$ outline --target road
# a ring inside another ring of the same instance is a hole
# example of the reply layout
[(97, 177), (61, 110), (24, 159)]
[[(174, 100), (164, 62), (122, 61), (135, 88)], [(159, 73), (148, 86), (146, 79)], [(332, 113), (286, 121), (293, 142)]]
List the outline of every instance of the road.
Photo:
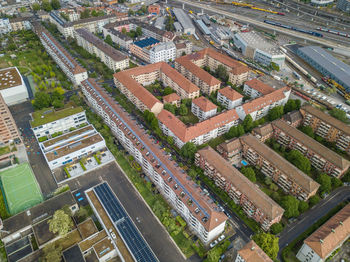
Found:
[[(118, 166), (114, 162), (98, 169), (90, 172), (73, 180), (68, 182), (69, 187), (74, 193), (78, 191), (83, 192), (87, 189), (103, 181), (107, 181), (138, 228), (160, 261), (179, 262), (185, 261), (173, 242), (172, 242), (168, 233), (158, 222), (151, 211), (148, 208), (142, 198), (134, 188)], [(187, 261), (196, 261), (196, 257), (193, 257)], [(140, 219), (139, 223), (136, 218)]]
[(199, 8), (219, 14), (224, 15), (238, 21), (260, 27), (266, 30), (271, 30), (280, 33), (312, 42), (322, 45), (325, 45), (330, 47), (343, 49), (345, 51), (350, 52), (350, 47), (338, 44), (328, 40), (316, 37), (295, 31), (290, 30), (267, 24), (245, 16), (237, 14), (233, 14), (227, 11), (221, 10), (209, 5), (205, 5), (198, 2), (191, 1), (185, 0), (174, 0), (174, 2), (179, 2), (190, 6), (195, 8)]
[(334, 191), (324, 199), (319, 202), (319, 203), (309, 210), (303, 214), (294, 222), (290, 224), (281, 232), (279, 241), (280, 255), (284, 247), (285, 247), (300, 235), (304, 232), (318, 220), (325, 215), (335, 207), (342, 202), (346, 200), (350, 197), (350, 186), (344, 186), (339, 188)]

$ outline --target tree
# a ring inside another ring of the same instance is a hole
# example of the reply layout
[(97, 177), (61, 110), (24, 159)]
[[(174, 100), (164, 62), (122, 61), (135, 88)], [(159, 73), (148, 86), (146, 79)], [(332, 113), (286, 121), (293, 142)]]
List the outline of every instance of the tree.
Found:
[(270, 230), (274, 235), (279, 234), (281, 231), (282, 233), (283, 228), (283, 224), (281, 223), (273, 223), (275, 224), (271, 225)]
[(238, 136), (238, 131), (236, 126), (232, 126), (229, 130), (225, 135), (226, 138), (229, 139), (233, 138)]
[(281, 117), (283, 114), (284, 109), (283, 106), (277, 106), (269, 110), (267, 117), (269, 121), (272, 121), (277, 119)]
[(329, 193), (332, 189), (332, 182), (331, 177), (326, 174), (321, 174), (316, 180), (320, 185), (319, 189), (322, 195), (324, 193)]
[(297, 100), (289, 99), (285, 105), (284, 108), (284, 113), (287, 113), (292, 111), (297, 110), (297, 106), (296, 101)]
[(60, 245), (56, 246), (55, 242), (51, 243), (50, 243), (44, 246), (43, 251), (43, 257), (42, 257), (44, 262), (60, 262), (61, 260), (61, 256), (62, 248)]
[(315, 135), (312, 128), (309, 126), (304, 126), (300, 127), (300, 130), (304, 133), (311, 137), (311, 138), (315, 138)]
[(342, 186), (343, 184), (343, 182), (339, 179), (335, 177), (333, 177), (331, 178), (332, 184), (332, 188), (333, 190), (337, 188)]
[(130, 8), (128, 12), (128, 16), (133, 16), (134, 15), (134, 11)]
[(165, 96), (171, 94), (175, 92), (172, 88), (168, 87), (165, 87), (163, 91), (163, 95)]
[(51, 0), (51, 5), (53, 9), (57, 10), (61, 8), (60, 1), (58, 0)]
[(167, 142), (168, 144), (173, 145), (174, 144), (174, 140), (172, 136), (167, 136)]
[(336, 108), (333, 109), (329, 112), (331, 116), (332, 116), (343, 122), (348, 122), (348, 120), (346, 114), (343, 110)]
[(138, 36), (142, 36), (143, 32), (142, 33), (142, 28), (139, 26), (137, 26), (136, 29), (136, 35)]
[(52, 10), (53, 8), (52, 7), (49, 1), (50, 0), (43, 0), (41, 5), (42, 9), (46, 11), (47, 12), (53, 11)]
[(165, 24), (165, 29), (168, 31), (173, 31), (175, 30), (174, 23), (175, 22), (173, 17), (171, 16), (167, 16), (167, 18)]
[(242, 124), (244, 128), (245, 132), (250, 132), (253, 127), (253, 120), (250, 114), (248, 114), (244, 119), (244, 120)]
[(311, 165), (309, 159), (304, 156), (300, 151), (296, 150), (293, 150), (289, 152), (287, 156), (287, 160), (290, 162), (302, 171), (306, 173), (307, 174), (309, 174), (311, 170)]
[(311, 207), (319, 203), (320, 199), (321, 198), (317, 195), (315, 195), (309, 198), (309, 203)]
[(197, 148), (194, 143), (190, 142), (188, 142), (181, 148), (180, 153), (183, 157), (190, 160), (191, 161), (193, 161), (195, 153), (197, 152)]
[(113, 41), (110, 35), (107, 35), (105, 41), (106, 43), (112, 46), (113, 46)]
[(32, 7), (33, 11), (37, 12), (38, 11), (42, 8), (41, 7), (39, 3), (33, 3)]
[(41, 109), (46, 108), (50, 106), (50, 102), (51, 100), (49, 94), (48, 94), (44, 92), (39, 91), (35, 93), (35, 98), (32, 103), (35, 109)]
[(90, 10), (89, 9), (85, 9), (82, 13), (81, 11), (80, 18), (81, 19), (89, 18), (90, 16)]
[(52, 218), (48, 220), (50, 233), (51, 232), (53, 233), (57, 233), (61, 236), (63, 236), (67, 234), (73, 226), (73, 224), (72, 220), (69, 215), (68, 215), (63, 211), (65, 210), (56, 210)]
[(127, 34), (127, 31), (125, 27), (123, 27), (121, 32), (124, 34)]
[(286, 196), (285, 195), (282, 199), (281, 206), (285, 209), (284, 216), (287, 218), (296, 217), (299, 215), (299, 211), (298, 207), (299, 205), (299, 201), (294, 197), (290, 195)]
[(98, 15), (97, 11), (96, 10), (92, 10), (91, 14), (93, 17), (97, 17)]
[(309, 209), (309, 205), (308, 203), (304, 201), (300, 201), (299, 204), (299, 205), (298, 209), (300, 213), (303, 213)]
[(228, 78), (228, 74), (226, 68), (227, 67), (222, 66), (224, 65), (220, 65), (216, 68), (215, 72), (215, 75), (219, 78), (224, 82), (227, 82)]
[(188, 108), (183, 104), (181, 104), (179, 110), (179, 114), (182, 116), (184, 116), (188, 114)]
[(252, 167), (242, 167), (241, 172), (243, 174), (251, 181), (254, 183), (256, 182), (256, 176), (254, 171)]
[(238, 136), (243, 136), (241, 135), (245, 134), (244, 128), (240, 123), (237, 127), (237, 132)]
[(279, 238), (271, 234), (267, 233), (258, 233), (253, 236), (253, 239), (258, 246), (273, 260), (274, 260), (278, 257), (277, 256), (279, 249)]
[(56, 101), (55, 99), (52, 103), (52, 105), (55, 109), (59, 108), (63, 108), (64, 106), (64, 102), (61, 100), (56, 99)]
[(175, 114), (175, 108), (172, 104), (168, 103), (164, 105), (164, 109), (167, 110), (173, 114)]

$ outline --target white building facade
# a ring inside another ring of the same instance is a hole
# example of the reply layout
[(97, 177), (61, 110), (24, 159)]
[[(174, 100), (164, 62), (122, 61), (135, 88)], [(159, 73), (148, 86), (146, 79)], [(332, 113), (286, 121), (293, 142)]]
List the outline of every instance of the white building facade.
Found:
[[(110, 127), (114, 135), (123, 146), (135, 159), (141, 166), (143, 170), (156, 186), (157, 188), (169, 203), (185, 220), (188, 224), (191, 230), (206, 244), (216, 238), (225, 228), (227, 217), (215, 211), (212, 206), (208, 206), (204, 199), (199, 201), (199, 195), (195, 189), (189, 194), (187, 193), (189, 189), (181, 183), (182, 177), (187, 175), (174, 167), (173, 163), (165, 163), (169, 159), (161, 157), (162, 152), (159, 148), (153, 145), (153, 141), (148, 141), (148, 137), (139, 138), (145, 133), (135, 124), (129, 119), (120, 106), (113, 103), (112, 105), (107, 102), (108, 95), (103, 93), (104, 91), (88, 80), (83, 83), (82, 91), (88, 102), (103, 119), (106, 124)], [(216, 222), (214, 227), (208, 228), (209, 219)], [(197, 208), (193, 211), (189, 210), (189, 205), (196, 204)], [(203, 213), (203, 209), (202, 205), (206, 206), (207, 214)], [(159, 149), (159, 152), (154, 152)], [(190, 181), (185, 182), (190, 184)]]
[(165, 62), (174, 61), (176, 57), (176, 48), (175, 44), (171, 41), (167, 42), (164, 42), (159, 44), (155, 46), (150, 49), (150, 63), (155, 63), (163, 61)]
[(243, 96), (229, 87), (228, 87), (218, 90), (217, 97), (217, 101), (226, 108), (230, 110), (231, 109), (235, 108), (238, 106), (242, 105), (243, 101)]

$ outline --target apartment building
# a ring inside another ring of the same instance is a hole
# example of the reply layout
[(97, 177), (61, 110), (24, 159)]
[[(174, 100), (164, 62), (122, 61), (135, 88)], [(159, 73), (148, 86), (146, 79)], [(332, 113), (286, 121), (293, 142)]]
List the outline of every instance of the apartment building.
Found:
[(216, 149), (223, 158), (228, 161), (233, 165), (238, 166), (241, 164), (243, 158), (243, 154), (241, 141), (237, 138), (233, 138), (222, 143), (217, 146)]
[(25, 102), (29, 99), (29, 96), (26, 85), (17, 67), (12, 67), (8, 68), (0, 69), (0, 93), (5, 103), (9, 106)]
[(208, 146), (196, 152), (195, 159), (195, 164), (204, 170), (204, 174), (213, 180), (218, 187), (227, 192), (230, 197), (236, 204), (241, 206), (243, 210), (247, 215), (249, 217), (260, 223), (263, 230), (268, 230), (271, 225), (280, 221), (284, 212), (282, 208), (263, 192), (247, 178), (242, 174), (227, 161), (218, 154), (215, 150)]
[(94, 129), (92, 125), (88, 125), (73, 131), (69, 132), (57, 137), (50, 139), (39, 144), (45, 158), (50, 169), (53, 170), (60, 167), (68, 164), (90, 155), (97, 151), (105, 149), (106, 145), (104, 140), (100, 134)]
[(76, 128), (88, 124), (84, 109), (81, 107), (77, 107), (70, 105), (68, 105), (63, 109), (56, 110), (52, 108), (50, 109), (45, 109), (38, 111), (33, 112), (31, 115), (32, 120), (30, 122), (33, 132), (37, 139), (41, 137), (45, 137), (49, 138), (52, 135), (59, 132), (68, 132), (70, 128)]
[(29, 21), (28, 17), (18, 17), (14, 18), (11, 18), (10, 21), (11, 27), (13, 32), (14, 31), (25, 30), (29, 30), (31, 29), (31, 25)]
[(0, 92), (0, 145), (4, 145), (9, 143), (13, 143), (13, 142), (20, 145), (21, 141), (20, 135), (15, 122), (9, 109)]
[(269, 85), (255, 78), (255, 79), (250, 80), (245, 82), (244, 85), (243, 91), (246, 96), (248, 96), (252, 98), (257, 98), (271, 93), (275, 91), (275, 89)]
[(271, 123), (267, 123), (253, 129), (251, 133), (262, 142), (264, 142), (272, 137), (273, 137), (273, 130), (272, 125)]
[(267, 115), (270, 109), (281, 105), (285, 105), (289, 98), (290, 92), (291, 94), (291, 89), (287, 87), (283, 87), (285, 88), (278, 89), (273, 92), (268, 94), (249, 101), (240, 106), (236, 107), (237, 113), (242, 121), (248, 114), (252, 117), (253, 121), (257, 120)]
[(58, 11), (51, 11), (48, 18), (49, 22), (55, 25), (60, 33), (66, 38), (70, 37), (74, 37), (74, 27), (62, 17), (61, 16)]
[(237, 252), (237, 256), (235, 260), (235, 262), (274, 262), (253, 240), (249, 241), (244, 247)]
[(143, 60), (144, 61), (149, 62), (150, 60), (150, 50), (153, 46), (154, 47), (161, 43), (156, 39), (152, 37), (148, 37), (141, 40), (137, 41), (130, 45), (129, 46), (129, 51), (135, 56)]
[(121, 48), (128, 49), (129, 49), (129, 47), (133, 42), (133, 38), (132, 38), (126, 34), (124, 34), (121, 32), (112, 28), (106, 28), (107, 25), (103, 27), (103, 35), (105, 39), (109, 35), (114, 43), (118, 44)]
[(309, 237), (305, 239), (303, 244), (296, 256), (301, 262), (322, 262), (327, 261), (327, 258), (338, 248), (342, 246), (344, 242), (348, 240), (350, 235), (350, 204), (347, 204), (346, 206), (315, 231)]
[(218, 90), (217, 97), (217, 101), (226, 108), (228, 109), (232, 109), (238, 106), (242, 105), (243, 101), (243, 95), (242, 95), (230, 87), (228, 86), (224, 88)]
[(64, 49), (46, 29), (40, 25), (36, 23), (34, 30), (38, 36), (41, 42), (48, 53), (62, 70), (74, 85), (80, 85), (81, 81), (82, 81), (88, 78), (87, 71), (77, 63), (75, 59)]
[(191, 54), (192, 52), (193, 45), (192, 42), (188, 41), (184, 41), (180, 42), (176, 42), (175, 44), (176, 48), (176, 58), (181, 57), (181, 56)]
[(295, 111), (290, 112), (284, 115), (283, 116), (283, 120), (287, 122), (290, 126), (297, 128), (298, 127), (302, 124), (303, 120), (303, 117), (299, 110), (295, 110)]
[(103, 31), (104, 29), (104, 34), (105, 36), (105, 31), (112, 28), (117, 31), (122, 32), (124, 27), (127, 32), (131, 30), (136, 30), (137, 27), (140, 27), (142, 30), (142, 36), (147, 38), (151, 37), (161, 42), (165, 42), (174, 40), (175, 36), (175, 34), (171, 32), (159, 29), (147, 23), (141, 21), (137, 19), (126, 19), (128, 20), (118, 21), (105, 25)]
[(151, 63), (155, 63), (163, 61), (165, 62), (174, 61), (176, 57), (176, 47), (174, 43), (175, 42), (170, 41), (168, 42), (164, 42), (157, 45), (151, 48), (149, 52), (150, 56), (149, 62)]
[(177, 106), (175, 107), (179, 107), (181, 102), (181, 97), (176, 94), (177, 93), (173, 93), (168, 95), (167, 95), (163, 97), (163, 103), (166, 104), (168, 103)]
[(315, 195), (320, 185), (281, 156), (262, 142), (261, 142), (255, 137), (251, 135), (246, 135), (239, 138), (242, 145), (242, 154), (244, 158), (249, 164), (260, 168), (260, 170), (265, 176), (270, 178), (281, 188), (287, 193), (292, 195), (299, 199), (304, 201), (308, 200), (311, 196)]
[(189, 227), (199, 238), (206, 245), (224, 231), (225, 225), (227, 218), (225, 214), (219, 210), (217, 206), (186, 173), (171, 160), (166, 157), (155, 141), (146, 133), (140, 127), (136, 121), (131, 119), (130, 115), (119, 105), (92, 79), (88, 79), (82, 83), (82, 91), (90, 106), (102, 117), (104, 121), (111, 129), (113, 133), (126, 150), (130, 153), (141, 166), (145, 173), (152, 181), (167, 201), (184, 219), (187, 223)]
[(159, 125), (162, 131), (165, 135), (173, 137), (175, 145), (180, 148), (188, 142), (192, 142), (197, 145), (200, 145), (209, 141), (212, 139), (222, 135), (227, 132), (233, 126), (238, 125), (239, 119), (237, 114), (235, 110), (231, 109), (223, 112), (203, 121), (190, 126), (187, 126), (180, 120), (174, 115), (166, 110), (162, 110), (158, 116)]
[[(137, 96), (140, 101), (147, 100), (142, 103), (151, 102), (146, 104), (149, 111), (152, 108), (158, 100), (142, 86), (151, 84), (158, 79), (164, 86), (168, 86), (171, 88), (183, 99), (187, 98), (192, 99), (199, 96), (199, 88), (193, 84), (169, 65), (163, 61), (158, 63), (152, 64), (145, 66), (133, 68), (116, 74), (114, 76), (114, 81), (117, 88), (130, 97), (133, 102)], [(139, 104), (138, 107), (142, 112), (147, 108)], [(162, 108), (158, 107), (153, 110), (158, 114)]]
[(202, 121), (216, 115), (217, 113), (217, 106), (211, 102), (211, 101), (206, 98), (202, 96), (199, 97), (192, 100), (191, 108), (191, 112), (196, 116), (198, 117), (200, 121)]
[(335, 142), (337, 147), (338, 148), (350, 154), (350, 126), (333, 117), (311, 106), (307, 105), (301, 108), (300, 111), (303, 117), (303, 126), (310, 126), (316, 134), (331, 142)]
[(78, 45), (82, 47), (91, 54), (95, 54), (107, 67), (114, 71), (120, 70), (124, 70), (124, 69), (129, 67), (129, 58), (125, 55), (108, 44), (96, 36), (86, 29), (82, 28), (80, 29), (76, 29), (74, 34)]
[(310, 137), (297, 129), (292, 127), (282, 120), (275, 120), (272, 124), (274, 136), (277, 142), (291, 149), (300, 151), (303, 155), (309, 159), (312, 166), (319, 170), (337, 178), (341, 178), (348, 169), (350, 165), (350, 162), (345, 159), (338, 154), (319, 143), (315, 140)]

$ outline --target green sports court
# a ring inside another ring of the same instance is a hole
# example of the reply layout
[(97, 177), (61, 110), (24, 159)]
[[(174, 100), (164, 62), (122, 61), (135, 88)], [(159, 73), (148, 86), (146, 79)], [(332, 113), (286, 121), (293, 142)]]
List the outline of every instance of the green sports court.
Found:
[(33, 206), (43, 201), (43, 198), (38, 184), (31, 168), (28, 163), (23, 163), (17, 166), (0, 172), (1, 184), (2, 190), (4, 194), (4, 198), (6, 199), (6, 205), (10, 214), (12, 215), (16, 214)]

